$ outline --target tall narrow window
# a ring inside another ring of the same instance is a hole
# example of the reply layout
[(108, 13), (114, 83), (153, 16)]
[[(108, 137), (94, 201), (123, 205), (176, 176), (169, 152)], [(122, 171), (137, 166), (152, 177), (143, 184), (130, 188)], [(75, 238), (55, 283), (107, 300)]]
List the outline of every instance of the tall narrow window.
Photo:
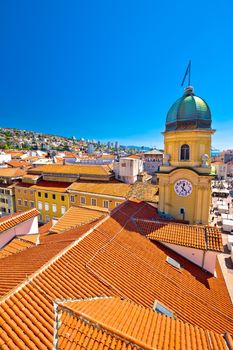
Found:
[(189, 145), (185, 144), (181, 146), (180, 151), (180, 160), (184, 160), (185, 161), (189, 160), (190, 153), (190, 149)]

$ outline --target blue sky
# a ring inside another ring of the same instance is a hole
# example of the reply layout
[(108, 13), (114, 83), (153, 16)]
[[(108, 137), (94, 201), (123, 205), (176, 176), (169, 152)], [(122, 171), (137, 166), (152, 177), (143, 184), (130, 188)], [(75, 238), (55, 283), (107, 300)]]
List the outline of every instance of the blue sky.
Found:
[(213, 126), (217, 131), (213, 138), (213, 146), (221, 149), (233, 148), (232, 133), (233, 128), (232, 107), (233, 47), (232, 43), (233, 33), (232, 18), (233, 2), (224, 0), (171, 1), (143, 0), (124, 1), (100, 0), (93, 1), (47, 0), (9, 0), (0, 2), (0, 126), (14, 127), (69, 136), (108, 141), (120, 141), (120, 143), (163, 147), (163, 138), (161, 133), (164, 129), (166, 114), (172, 103), (184, 93), (180, 86), (188, 61), (192, 58), (192, 75), (191, 82), (197, 95), (203, 97), (208, 103), (212, 112)]

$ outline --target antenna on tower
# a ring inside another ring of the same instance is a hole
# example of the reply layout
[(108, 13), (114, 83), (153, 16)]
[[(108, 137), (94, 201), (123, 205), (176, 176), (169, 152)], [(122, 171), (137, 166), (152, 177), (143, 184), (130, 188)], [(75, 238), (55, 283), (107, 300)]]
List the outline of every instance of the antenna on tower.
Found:
[(191, 61), (190, 59), (184, 76), (184, 77), (181, 84), (181, 88), (183, 86), (187, 76), (188, 76), (188, 86), (190, 86), (191, 72)]

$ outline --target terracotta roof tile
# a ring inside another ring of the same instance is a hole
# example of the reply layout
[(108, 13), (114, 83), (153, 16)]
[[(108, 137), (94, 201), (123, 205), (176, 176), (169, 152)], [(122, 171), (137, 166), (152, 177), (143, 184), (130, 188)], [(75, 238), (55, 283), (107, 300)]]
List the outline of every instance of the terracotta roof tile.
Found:
[(40, 244), (31, 246), (31, 248), (24, 250), (17, 254), (5, 257), (4, 259), (0, 259), (0, 297), (9, 292), (13, 288), (15, 288), (18, 284), (22, 282), (30, 275), (40, 268), (61, 251), (71, 243), (81, 236), (89, 229), (94, 225), (92, 224), (89, 224), (82, 226), (75, 230), (70, 230), (64, 233), (46, 236), (41, 236), (40, 240)]
[(59, 219), (55, 225), (51, 227), (50, 231), (52, 232), (59, 233), (69, 229), (73, 227), (79, 226), (87, 223), (92, 222), (102, 217), (107, 214), (106, 213), (98, 211), (98, 210), (89, 209), (82, 207), (70, 207), (66, 213)]
[[(89, 349), (91, 344), (96, 343), (96, 348), (101, 350), (103, 346), (107, 349), (116, 349), (119, 343), (120, 348), (134, 348), (163, 350), (168, 349), (178, 350), (183, 349), (199, 350), (208, 349), (215, 349), (214, 344), (218, 344), (218, 350), (228, 350), (224, 337), (217, 333), (208, 331), (179, 320), (175, 320), (134, 303), (128, 300), (122, 300), (116, 297), (100, 297), (96, 298), (83, 299), (58, 303), (58, 311), (61, 315), (59, 321), (61, 324), (58, 329), (58, 345), (59, 349), (80, 348)], [(210, 344), (210, 338), (213, 340)]]
[(164, 242), (205, 250), (223, 251), (223, 246), (221, 233), (217, 228), (208, 226), (191, 225), (175, 223), (171, 222), (136, 219), (135, 222), (141, 233), (147, 236), (151, 240), (159, 241)]
[(24, 175), (26, 171), (22, 169), (16, 168), (0, 168), (0, 177), (13, 178), (20, 178), (24, 176), (22, 175)]
[(82, 174), (83, 175), (87, 174), (94, 175), (110, 175), (112, 172), (109, 166), (105, 165), (88, 165), (81, 164), (77, 165), (46, 165), (34, 168), (29, 172), (38, 173), (51, 173), (58, 174), (56, 173), (67, 174), (71, 174), (78, 175)]
[(7, 230), (36, 216), (40, 214), (39, 213), (37, 209), (33, 208), (33, 209), (26, 211), (18, 213), (7, 215), (3, 217), (0, 218), (0, 232), (6, 231)]
[(52, 220), (43, 225), (39, 227), (39, 233), (40, 235), (44, 235), (48, 233), (53, 224)]
[[(36, 243), (33, 241), (34, 237), (29, 237), (27, 240), (27, 237), (23, 236), (21, 237), (16, 237), (13, 239), (6, 245), (0, 250), (0, 259), (4, 258), (7, 256), (15, 254), (34, 245)], [(39, 236), (37, 235), (36, 235), (37, 237)]]
[(153, 185), (149, 183), (143, 182), (137, 182), (131, 186), (129, 190), (127, 198), (137, 198), (138, 200), (150, 202), (154, 203), (158, 203), (158, 186)]
[(6, 164), (11, 167), (15, 168), (30, 167), (31, 165), (32, 164), (24, 160), (12, 160), (14, 161), (9, 161), (4, 164)]
[[(153, 244), (139, 233), (135, 231), (135, 225), (131, 219), (141, 215), (146, 216), (146, 212), (149, 207), (146, 203), (126, 202), (108, 218), (104, 218), (97, 223), (73, 229), (63, 233), (41, 237), (41, 244), (0, 260), (0, 290), (2, 294), (17, 286), (10, 294), (3, 297), (0, 303), (0, 326), (3, 330), (0, 334), (0, 344), (8, 345), (9, 338), (13, 342), (12, 349), (52, 349), (54, 324), (53, 302), (58, 299), (79, 298), (91, 297), (100, 295), (125, 297), (144, 307), (151, 308), (155, 300), (159, 301), (174, 312), (178, 320), (194, 325), (192, 333), (199, 327), (208, 330), (212, 344), (218, 349), (219, 343), (213, 332), (222, 333), (228, 332), (233, 334), (233, 307), (222, 275), (218, 263), (216, 267), (217, 277), (214, 277), (169, 249), (156, 242)], [(183, 266), (179, 271), (165, 261), (168, 255), (176, 260)], [(83, 338), (84, 344), (88, 344), (88, 340), (80, 334)], [(211, 349), (208, 343), (202, 350)], [(93, 340), (88, 347), (94, 349)], [(101, 334), (92, 340), (101, 339)], [(173, 336), (179, 340), (176, 332)], [(190, 338), (190, 350), (193, 343)], [(24, 280), (21, 286), (16, 285)], [(107, 343), (111, 344), (110, 337)]]
[(91, 193), (107, 195), (114, 196), (123, 197), (125, 198), (128, 194), (130, 187), (130, 185), (123, 183), (107, 182), (109, 183), (96, 183), (90, 182), (92, 183), (78, 182), (80, 181), (72, 183), (67, 191), (73, 191), (86, 192)]

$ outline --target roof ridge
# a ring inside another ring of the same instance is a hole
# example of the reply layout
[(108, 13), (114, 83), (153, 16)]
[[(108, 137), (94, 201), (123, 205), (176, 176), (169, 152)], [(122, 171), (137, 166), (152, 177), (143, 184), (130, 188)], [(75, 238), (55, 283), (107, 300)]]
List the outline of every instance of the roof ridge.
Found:
[[(50, 233), (53, 233), (58, 235), (70, 230), (86, 225), (98, 220), (99, 220), (103, 217), (107, 216), (109, 214), (107, 213), (102, 213), (102, 215), (100, 217), (92, 219), (90, 219), (90, 221), (72, 226), (70, 226), (67, 230), (67, 228), (62, 231), (58, 232), (54, 231), (50, 230), (52, 231), (49, 230)], [(54, 226), (55, 228), (56, 223)], [(51, 230), (53, 227), (52, 225)]]
[(15, 236), (14, 238), (19, 240), (23, 242), (30, 243), (33, 245), (36, 245), (36, 243), (31, 241), (32, 240), (28, 240), (24, 238), (22, 238), (19, 236)]
[[(167, 276), (167, 275), (160, 271), (158, 267), (154, 266), (152, 270), (150, 263), (149, 265), (143, 258), (134, 255), (134, 252), (128, 249), (121, 245), (117, 242), (114, 243), (120, 245), (120, 247), (126, 250), (132, 255), (133, 255), (134, 259), (139, 259), (145, 263), (148, 268), (152, 273), (156, 273), (160, 274), (164, 278), (170, 281), (173, 285), (178, 286), (180, 290), (186, 294), (190, 295), (195, 299), (196, 299), (202, 304), (209, 307), (224, 318), (228, 320), (231, 320), (230, 316), (228, 316), (218, 308), (214, 306), (207, 301), (204, 300), (196, 294), (184, 288), (173, 279)], [(129, 219), (126, 223), (118, 233), (101, 247), (100, 247), (90, 260), (86, 263), (86, 267), (89, 272), (96, 277), (96, 278), (107, 286), (116, 291), (120, 296), (125, 296), (123, 297), (127, 298), (118, 288), (114, 286), (108, 281), (102, 277), (100, 279), (100, 276), (89, 266), (87, 265), (93, 260), (94, 260), (98, 253), (104, 249), (108, 244), (111, 244), (114, 239), (125, 227), (129, 222)], [(98, 229), (99, 232), (103, 234), (103, 232), (102, 231)], [(145, 239), (148, 239), (144, 236), (141, 236)], [(141, 233), (136, 233), (139, 234)]]
[(143, 349), (148, 350), (156, 350), (155, 348), (148, 345), (144, 342), (139, 340), (133, 336), (128, 335), (128, 334), (118, 330), (118, 329), (114, 327), (110, 327), (106, 326), (103, 322), (98, 322), (93, 318), (89, 316), (85, 315), (84, 315), (80, 312), (76, 311), (66, 306), (62, 305), (61, 307), (64, 311), (68, 311), (69, 313), (74, 315), (78, 317), (76, 318), (81, 320), (80, 321), (85, 323), (86, 324), (93, 324), (96, 329), (103, 330), (108, 335), (109, 335), (121, 340), (122, 342), (137, 348), (139, 350)]
[[(59, 326), (57, 326), (59, 317), (58, 318), (59, 308), (63, 310), (68, 313), (75, 316), (83, 322), (89, 324), (93, 324), (95, 328), (106, 331), (107, 334), (112, 335), (117, 338), (119, 337), (122, 341), (130, 344), (134, 346), (138, 349), (155, 350), (155, 346), (154, 348), (153, 345), (147, 345), (146, 341), (140, 340), (134, 336), (130, 335), (128, 331), (124, 332), (120, 330), (115, 326), (109, 326), (103, 320), (99, 320), (98, 317), (93, 316), (89, 315), (89, 309), (85, 314), (85, 311), (79, 310), (75, 310), (71, 307), (63, 304), (67, 302), (73, 303), (72, 302), (78, 303), (81, 302), (103, 299), (115, 299), (126, 303), (135, 305), (138, 309), (142, 310), (146, 310), (150, 313), (158, 315), (159, 314), (148, 307), (139, 304), (127, 298), (123, 299), (119, 296), (98, 296), (96, 297), (92, 297), (76, 299), (70, 299), (58, 301), (54, 301), (55, 319), (55, 326), (54, 341), (58, 341), (59, 335), (58, 337)], [(197, 325), (194, 325), (189, 322), (178, 319), (175, 320), (175, 322), (194, 327), (200, 331), (202, 330), (205, 331), (206, 336), (210, 341), (210, 332), (216, 335), (221, 336), (225, 341), (225, 335), (219, 334), (218, 332), (205, 329)], [(164, 320), (169, 318), (165, 315), (160, 315)], [(209, 344), (211, 349), (213, 349), (212, 342)]]
[(152, 220), (152, 219), (137, 218), (133, 218), (133, 220), (138, 221), (154, 223), (159, 223), (163, 224), (164, 223), (171, 224), (179, 226), (183, 226), (197, 228), (203, 228), (207, 227), (205, 226), (213, 228), (211, 227), (213, 226), (203, 225), (191, 225), (189, 224), (176, 222), (171, 220), (159, 219)]
[[(38, 216), (39, 214), (39, 213), (37, 209), (35, 208), (34, 208), (21, 212), (8, 214), (11, 216), (4, 221), (2, 221), (1, 220), (0, 225), (9, 221), (17, 218), (31, 212), (36, 211), (38, 212)], [(4, 218), (3, 216), (2, 218)]]
[[(37, 276), (49, 267), (71, 249), (77, 245), (90, 234), (100, 225), (108, 218), (106, 217), (99, 222), (94, 226), (90, 228), (87, 232), (77, 239), (76, 239), (70, 244), (64, 248), (57, 254), (54, 256), (47, 262), (34, 272), (25, 280), (24, 280), (14, 288), (12, 289), (7, 293), (0, 297), (0, 304), (11, 297), (14, 294), (20, 290), (29, 283), (33, 281)], [(54, 242), (50, 242), (48, 243), (52, 243)]]

